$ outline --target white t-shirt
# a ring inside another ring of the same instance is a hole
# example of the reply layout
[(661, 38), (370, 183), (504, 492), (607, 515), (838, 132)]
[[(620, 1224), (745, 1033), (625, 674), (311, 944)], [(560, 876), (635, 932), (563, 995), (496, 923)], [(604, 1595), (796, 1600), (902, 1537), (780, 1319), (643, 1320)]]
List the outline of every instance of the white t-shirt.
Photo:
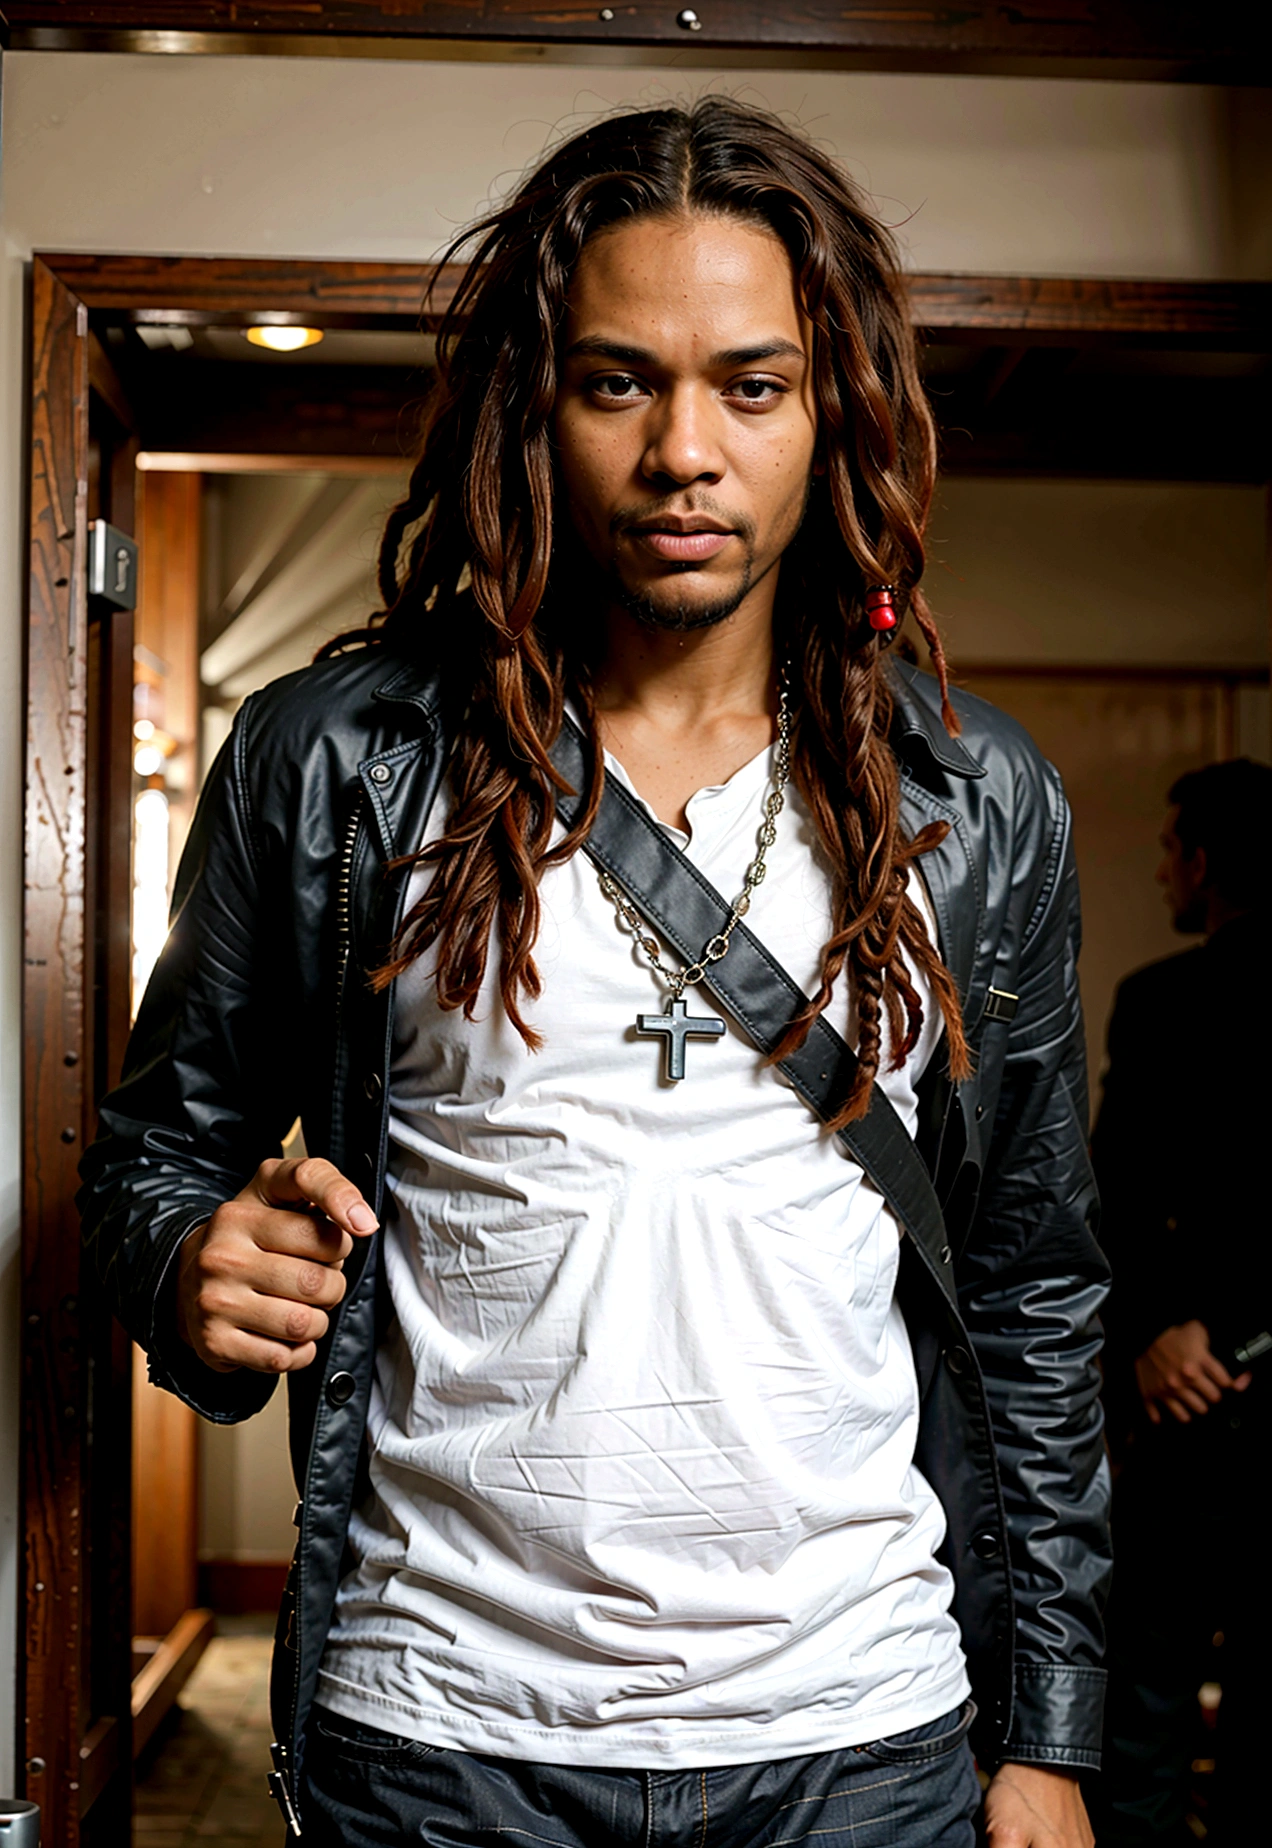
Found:
[[(689, 1041), (684, 1081), (663, 1079), (663, 1040), (635, 1035), (636, 1014), (663, 1011), (666, 995), (624, 933), (585, 853), (543, 877), (537, 958), (544, 993), (524, 1011), (546, 1043), (530, 1055), (500, 1007), (494, 954), (476, 1021), (438, 1009), (430, 954), (399, 981), (383, 1257), (395, 1316), (378, 1353), (369, 1413), (370, 1491), (349, 1527), (353, 1555), (322, 1662), (317, 1698), (340, 1714), (423, 1742), (542, 1762), (677, 1769), (783, 1758), (865, 1742), (940, 1717), (968, 1693), (947, 1570), (936, 1562), (944, 1513), (913, 1461), (918, 1415), (915, 1367), (894, 1292), (900, 1233), (881, 1197), (799, 1098), (730, 1022), (722, 1039)], [(810, 817), (792, 786), (747, 923), (809, 993), (830, 924), (830, 883)], [(689, 836), (668, 830), (727, 899), (753, 856), (772, 751), (688, 802)], [(879, 1083), (913, 1130), (916, 1082), (940, 1035), (939, 1011), (926, 999), (923, 1041), (899, 1073), (882, 1068)], [(848, 999), (837, 993), (828, 1018), (852, 1040)], [(718, 1012), (700, 991), (689, 1012)]]

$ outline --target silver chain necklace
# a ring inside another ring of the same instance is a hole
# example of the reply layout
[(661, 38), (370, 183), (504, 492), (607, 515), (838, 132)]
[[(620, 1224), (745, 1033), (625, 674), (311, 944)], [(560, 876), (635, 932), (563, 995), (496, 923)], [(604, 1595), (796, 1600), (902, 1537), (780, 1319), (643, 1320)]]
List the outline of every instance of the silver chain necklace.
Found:
[(790, 772), (791, 715), (788, 681), (783, 671), (779, 686), (778, 732), (771, 787), (765, 801), (756, 852), (744, 875), (743, 890), (734, 902), (726, 926), (706, 943), (697, 960), (679, 969), (668, 968), (661, 959), (659, 942), (648, 931), (647, 923), (606, 870), (598, 868), (599, 884), (652, 970), (665, 979), (671, 994), (667, 1011), (661, 1015), (638, 1014), (637, 1032), (644, 1035), (665, 1035), (665, 1078), (677, 1082), (685, 1076), (686, 1041), (689, 1037), (720, 1038), (727, 1032), (724, 1020), (713, 1016), (689, 1016), (683, 991), (702, 982), (710, 966), (726, 957), (735, 928), (750, 909), (751, 895), (766, 877), (766, 854), (776, 840), (776, 821), (786, 802), (784, 793)]

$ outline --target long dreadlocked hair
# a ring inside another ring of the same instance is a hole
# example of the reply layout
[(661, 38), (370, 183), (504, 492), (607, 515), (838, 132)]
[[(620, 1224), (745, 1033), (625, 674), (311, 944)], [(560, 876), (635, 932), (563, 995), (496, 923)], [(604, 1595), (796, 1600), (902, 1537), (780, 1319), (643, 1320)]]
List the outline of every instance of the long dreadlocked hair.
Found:
[[(584, 245), (605, 228), (642, 216), (728, 215), (775, 232), (788, 250), (813, 336), (812, 362), (823, 468), (814, 480), (802, 529), (782, 561), (778, 641), (788, 664), (794, 714), (793, 776), (810, 809), (833, 872), (833, 931), (823, 950), (820, 987), (772, 1054), (777, 1061), (799, 1046), (846, 968), (857, 1007), (859, 1070), (833, 1128), (863, 1116), (880, 1063), (884, 1017), (897, 1068), (917, 1041), (923, 1010), (902, 951), (925, 973), (945, 1022), (952, 1076), (970, 1071), (957, 992), (906, 889), (909, 863), (945, 838), (941, 823), (908, 840), (900, 827), (898, 773), (887, 739), (892, 710), (881, 647), (863, 611), (868, 586), (889, 583), (925, 638), (940, 682), (945, 726), (957, 733), (940, 642), (919, 586), (935, 467), (934, 425), (919, 377), (894, 242), (832, 160), (772, 115), (713, 96), (693, 105), (612, 116), (563, 144), (508, 199), (450, 246), (443, 265), (468, 247), (472, 256), (439, 326), (436, 380), (408, 493), (389, 516), (378, 563), (384, 608), (365, 629), (331, 646), (378, 638), (441, 663), (444, 684), (465, 712), (451, 771), (453, 805), (443, 836), (416, 855), (433, 873), (374, 982), (385, 985), (434, 944), (438, 1002), (473, 1017), (497, 930), (501, 1003), (530, 1050), (542, 1043), (520, 1010), (542, 990), (533, 955), (540, 920), (539, 879), (583, 845), (599, 806), (604, 772), (593, 712), (587, 644), (570, 619), (571, 598), (553, 594), (555, 483), (552, 422), (568, 290)], [(569, 696), (591, 722), (586, 801), (576, 825), (552, 848), (556, 774), (549, 757)]]

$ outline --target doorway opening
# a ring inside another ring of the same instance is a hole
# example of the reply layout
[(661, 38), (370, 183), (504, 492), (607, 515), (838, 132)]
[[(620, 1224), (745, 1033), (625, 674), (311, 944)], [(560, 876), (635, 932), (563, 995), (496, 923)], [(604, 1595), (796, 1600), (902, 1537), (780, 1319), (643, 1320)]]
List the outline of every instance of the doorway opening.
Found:
[[(422, 266), (53, 255), (33, 264), (25, 1063), (23, 1512), (28, 1578), (22, 1762), (50, 1841), (119, 1844), (130, 1825), (134, 1762), (208, 1643), (211, 1606), (238, 1617), (276, 1598), (291, 1519), (279, 1499), (239, 1506), (239, 1485), (267, 1474), (280, 1483), (269, 1422), (197, 1440), (191, 1413), (147, 1384), (81, 1259), (74, 1199), (78, 1158), (121, 1060), (133, 1003), (163, 933), (166, 896), (200, 780), (239, 700), (373, 608), (372, 560), (384, 509), (399, 493), (432, 363), (431, 334), (456, 278), (444, 273), (422, 319)], [(1214, 490), (1233, 533), (1244, 534), (1268, 477), (1268, 291), (1262, 287), (917, 276), (910, 286), (950, 474), (965, 499), (1049, 481), (1086, 489), (1088, 531), (1105, 483)], [(1051, 629), (1009, 653), (962, 650), (963, 677), (1046, 730), (1062, 771), (1069, 751), (1094, 814), (1113, 811), (1116, 780), (1100, 743), (1118, 725), (1139, 768), (1259, 748), (1266, 722), (1266, 643), (1216, 654), (1209, 610), (1196, 611), (1196, 648), (1180, 660), (1118, 658), (1116, 606), (1104, 626), (1115, 643), (1097, 659), (1065, 654)], [(90, 595), (90, 530), (99, 520), (140, 545), (140, 599)], [(1127, 844), (1116, 829), (1092, 844), (1098, 916), (1119, 914)], [(252, 345), (246, 332), (271, 328), (323, 335), (285, 355)], [(982, 597), (983, 636), (1003, 633)], [(1179, 722), (1162, 730), (1163, 701)]]

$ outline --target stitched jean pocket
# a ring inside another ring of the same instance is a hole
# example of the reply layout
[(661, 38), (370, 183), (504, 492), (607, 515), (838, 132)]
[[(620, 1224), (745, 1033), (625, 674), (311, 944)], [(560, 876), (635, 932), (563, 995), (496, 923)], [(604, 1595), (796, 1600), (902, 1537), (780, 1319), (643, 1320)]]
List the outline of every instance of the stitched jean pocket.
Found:
[(961, 1707), (936, 1720), (859, 1748), (862, 1752), (888, 1763), (899, 1765), (920, 1765), (945, 1756), (957, 1749), (966, 1738), (977, 1715), (976, 1703), (969, 1698)]
[(439, 1750), (437, 1746), (408, 1739), (336, 1714), (325, 1708), (316, 1706), (312, 1709), (309, 1750), (320, 1749), (361, 1765), (389, 1767), (406, 1764), (434, 1754)]

